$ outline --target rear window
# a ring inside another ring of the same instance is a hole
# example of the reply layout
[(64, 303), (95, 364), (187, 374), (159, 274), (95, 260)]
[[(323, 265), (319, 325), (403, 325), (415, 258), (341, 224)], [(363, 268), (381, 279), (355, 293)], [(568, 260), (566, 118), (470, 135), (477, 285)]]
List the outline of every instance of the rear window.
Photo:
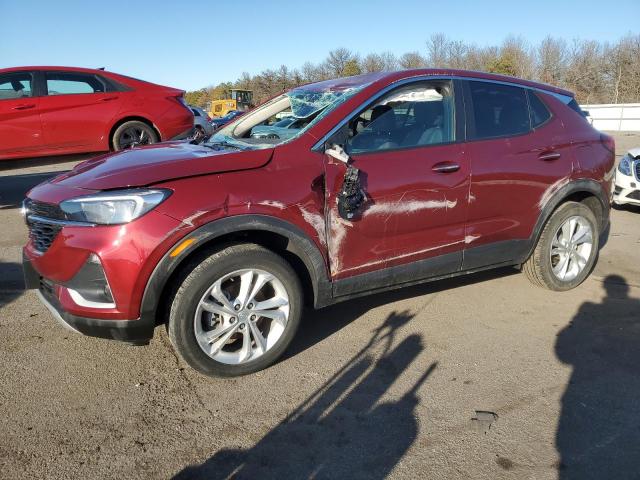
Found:
[(538, 127), (546, 122), (551, 116), (551, 114), (542, 100), (535, 92), (529, 90), (529, 102), (530, 108), (531, 122), (532, 128)]
[(69, 72), (46, 72), (46, 82), (47, 94), (51, 96), (56, 95), (82, 94), (103, 93), (107, 91), (106, 84), (100, 79), (94, 75)]
[(516, 135), (528, 132), (530, 127), (529, 111), (525, 89), (519, 87), (479, 81), (469, 81), (473, 112), (473, 118), (475, 126), (475, 132), (472, 136), (473, 139), (491, 138)]

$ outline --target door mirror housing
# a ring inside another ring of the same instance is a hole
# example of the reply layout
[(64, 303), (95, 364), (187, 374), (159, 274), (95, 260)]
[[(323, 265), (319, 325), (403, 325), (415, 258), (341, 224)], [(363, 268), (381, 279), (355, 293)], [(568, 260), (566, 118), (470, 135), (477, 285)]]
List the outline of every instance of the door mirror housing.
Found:
[(329, 144), (325, 149), (324, 153), (330, 156), (343, 163), (348, 164), (350, 160), (349, 156), (341, 145), (335, 144)]

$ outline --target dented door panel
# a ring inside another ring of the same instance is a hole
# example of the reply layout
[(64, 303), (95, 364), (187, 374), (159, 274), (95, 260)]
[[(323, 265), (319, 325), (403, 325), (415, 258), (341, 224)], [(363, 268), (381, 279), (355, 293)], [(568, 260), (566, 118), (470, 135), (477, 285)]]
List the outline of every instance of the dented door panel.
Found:
[[(345, 164), (325, 155), (329, 233), (328, 246), (332, 279), (339, 279), (405, 264), (450, 253), (461, 252), (464, 244), (464, 228), (466, 216), (466, 202), (469, 186), (469, 168), (461, 143), (353, 155), (350, 163), (360, 170), (360, 181), (367, 198), (353, 219), (346, 220), (338, 215), (337, 198), (346, 168)], [(433, 172), (433, 167), (445, 161), (460, 166), (456, 172)], [(451, 256), (451, 271), (459, 270), (461, 262), (461, 254)]]

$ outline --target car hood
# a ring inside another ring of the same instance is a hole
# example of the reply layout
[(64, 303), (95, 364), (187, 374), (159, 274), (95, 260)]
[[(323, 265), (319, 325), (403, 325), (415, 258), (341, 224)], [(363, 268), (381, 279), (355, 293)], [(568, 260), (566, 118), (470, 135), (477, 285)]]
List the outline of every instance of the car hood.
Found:
[(185, 142), (168, 142), (105, 155), (88, 160), (77, 165), (70, 171), (53, 178), (50, 182), (59, 186), (98, 190), (144, 186), (173, 179), (209, 174), (258, 168), (267, 164), (271, 158), (274, 149), (242, 151), (231, 149), (214, 150), (210, 148)]
[(628, 153), (634, 158), (639, 158), (640, 156), (640, 147), (636, 147), (629, 150)]

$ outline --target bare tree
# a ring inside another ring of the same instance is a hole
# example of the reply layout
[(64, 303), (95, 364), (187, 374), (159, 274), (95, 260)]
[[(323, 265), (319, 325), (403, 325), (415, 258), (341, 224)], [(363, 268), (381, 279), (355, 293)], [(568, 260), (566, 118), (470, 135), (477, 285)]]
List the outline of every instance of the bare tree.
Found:
[(330, 52), (325, 60), (319, 63), (306, 62), (297, 70), (284, 65), (274, 70), (268, 69), (254, 75), (245, 72), (235, 83), (224, 82), (217, 85), (186, 93), (190, 102), (197, 105), (205, 105), (214, 99), (227, 97), (231, 88), (253, 89), (255, 102), (260, 102), (284, 90), (300, 84), (366, 72), (388, 71), (398, 69), (418, 68), (427, 66), (488, 71), (537, 80), (563, 87), (575, 92), (577, 100), (582, 103), (604, 102), (608, 103), (629, 102), (640, 102), (640, 34), (629, 34), (612, 44), (586, 40), (576, 40), (569, 46), (565, 40), (549, 36), (533, 47), (520, 36), (509, 36), (499, 45), (478, 46), (457, 40), (450, 40), (440, 32), (428, 38), (425, 57), (416, 51), (406, 53), (398, 58), (392, 52), (370, 53), (362, 58), (346, 48), (339, 48)]
[(560, 85), (564, 84), (566, 73), (568, 55), (566, 41), (548, 36), (538, 45), (536, 53), (537, 71), (536, 76), (538, 80), (549, 84)]
[(422, 55), (418, 51), (405, 53), (401, 56), (398, 61), (400, 68), (405, 69), (411, 69), (422, 68), (426, 66), (426, 61)]
[(448, 59), (447, 52), (449, 40), (447, 38), (443, 33), (436, 33), (431, 36), (427, 43), (427, 62), (430, 67), (448, 67)]
[(357, 56), (356, 56), (349, 50), (345, 48), (339, 48), (329, 52), (328, 56), (325, 62), (327, 66), (329, 71), (334, 75), (338, 77), (344, 75), (345, 67), (350, 61), (357, 60)]

